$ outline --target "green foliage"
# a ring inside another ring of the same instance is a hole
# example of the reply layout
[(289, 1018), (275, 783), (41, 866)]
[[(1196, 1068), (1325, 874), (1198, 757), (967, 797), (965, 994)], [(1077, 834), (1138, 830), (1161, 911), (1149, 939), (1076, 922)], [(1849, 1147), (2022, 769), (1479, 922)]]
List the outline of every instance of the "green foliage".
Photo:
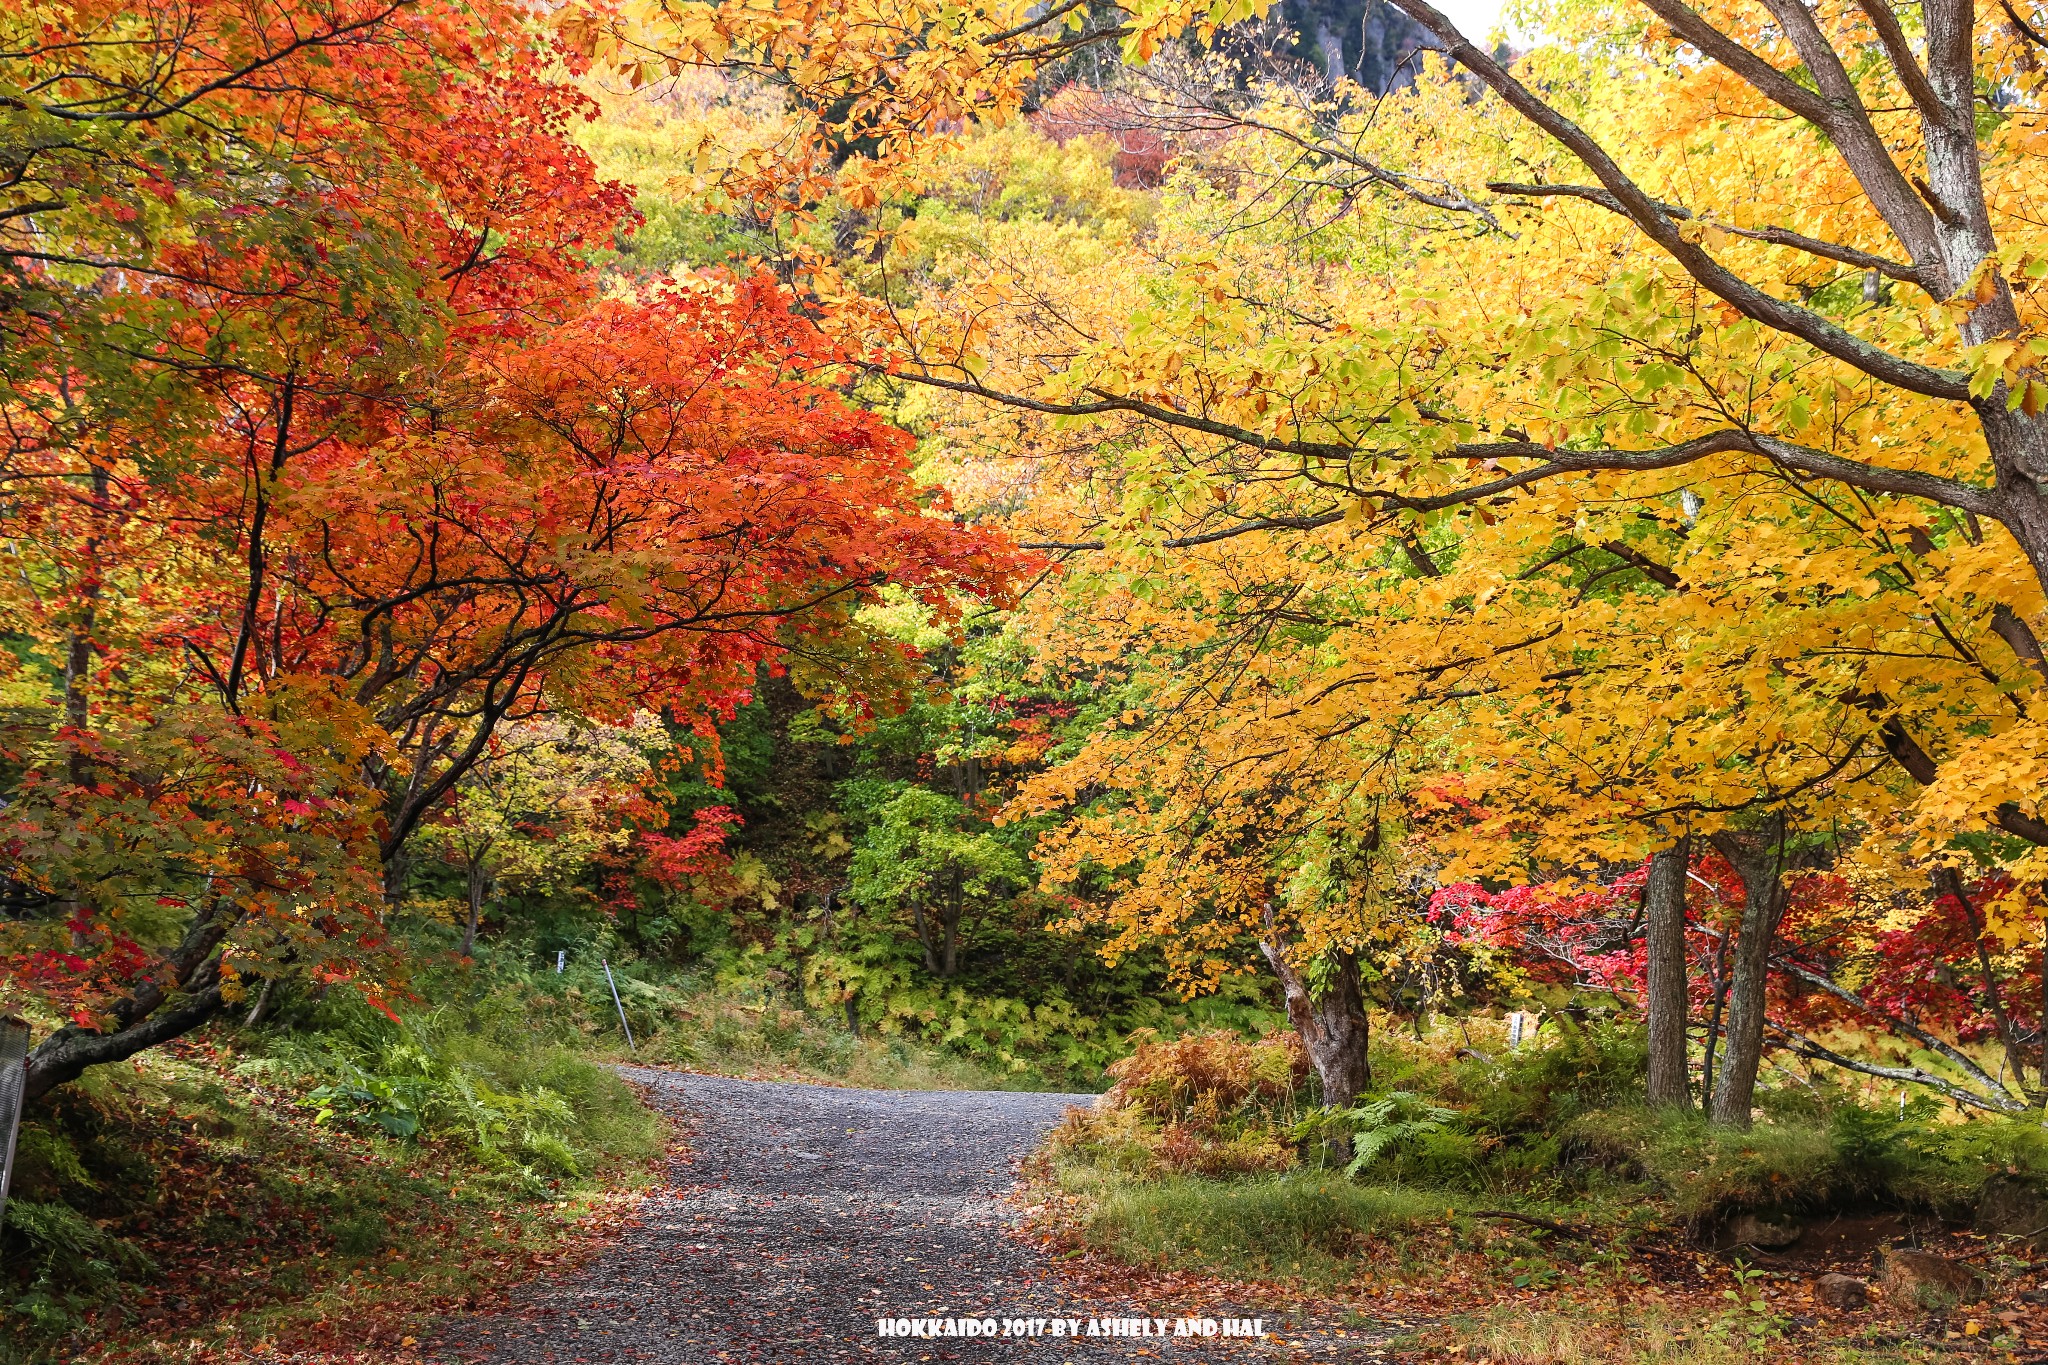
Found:
[[(152, 1054), (145, 1068), (103, 1068), (30, 1109), (17, 1142), (18, 1165), (0, 1246), (0, 1362), (73, 1359), (77, 1332), (105, 1332), (142, 1312), (137, 1296), (155, 1286), (153, 1302), (247, 1292), (231, 1282), (192, 1289), (193, 1247), (232, 1258), (260, 1244), (269, 1260), (263, 1277), (282, 1302), (295, 1305), (348, 1280), (351, 1258), (372, 1263), (419, 1222), (450, 1229), (442, 1275), (474, 1274), (456, 1253), (463, 1242), (536, 1220), (600, 1188), (594, 1176), (645, 1162), (664, 1150), (663, 1125), (618, 1077), (572, 1046), (577, 1031), (526, 1011), (521, 997), (503, 989), (394, 1021), (344, 990), (287, 999), (270, 1027), (216, 1032), (207, 1048)], [(406, 1244), (408, 1263), (433, 1261)], [(443, 989), (448, 982), (430, 975), (421, 985)]]
[(963, 916), (984, 912), (991, 902), (1006, 899), (1029, 887), (1032, 880), (1026, 858), (989, 827), (987, 820), (959, 799), (924, 787), (907, 786), (892, 798), (872, 808), (850, 868), (850, 897), (860, 906), (885, 913), (908, 913), (923, 948), (928, 969), (950, 978), (957, 970), (957, 935)]
[(1725, 1340), (1742, 1344), (1750, 1353), (1760, 1355), (1783, 1336), (1788, 1319), (1774, 1311), (1757, 1284), (1761, 1273), (1738, 1260), (1733, 1269), (1734, 1287), (1721, 1293), (1730, 1306), (1709, 1324), (1708, 1330)]
[[(626, 1052), (600, 959), (609, 957), (642, 1057), (730, 1071), (762, 1070), (889, 1083), (1093, 1090), (1138, 1029), (1174, 1034), (1215, 1026), (1256, 1033), (1279, 1022), (1269, 981), (1245, 975), (1199, 1001), (1174, 999), (1156, 952), (1103, 962), (1100, 935), (1047, 932), (1069, 909), (1037, 891), (1031, 855), (1039, 825), (993, 820), (1006, 785), (1100, 718), (1061, 688), (1030, 678), (1028, 652), (1005, 631), (978, 631), (960, 645), (931, 626), (928, 609), (904, 597), (866, 611), (874, 627), (922, 651), (931, 687), (899, 711), (855, 719), (782, 678), (760, 677), (754, 696), (721, 727), (722, 786), (702, 764), (685, 763), (666, 775), (672, 830), (705, 806), (728, 805), (741, 815), (724, 871), (674, 886), (621, 882), (613, 868), (591, 864), (577, 886), (501, 885), (469, 976), (421, 981), (427, 999), (500, 994), (529, 1027), (562, 1045)], [(460, 892), (432, 865), (416, 868), (414, 934), (425, 949), (454, 942), (445, 913), (426, 913)], [(557, 953), (568, 954), (565, 973), (551, 971)]]
[(124, 1273), (153, 1269), (149, 1259), (124, 1240), (109, 1234), (68, 1204), (13, 1198), (5, 1207), (6, 1228), (26, 1245), (27, 1283), (7, 1291), (8, 1312), (19, 1315), (31, 1329), (46, 1332), (68, 1328)]
[(498, 992), (467, 1009), (444, 1008), (394, 1023), (378, 1014), (338, 1002), (328, 1016), (334, 1026), (314, 1034), (286, 1033), (273, 1039), (269, 1056), (242, 1064), (247, 1071), (320, 1081), (300, 1100), (323, 1123), (338, 1123), (391, 1138), (460, 1144), (483, 1169), (525, 1191), (539, 1193), (552, 1181), (589, 1174), (606, 1160), (644, 1158), (660, 1151), (659, 1123), (616, 1076), (557, 1042), (528, 1035), (517, 1018), (515, 997)]
[(1331, 1133), (1349, 1136), (1353, 1155), (1343, 1174), (1355, 1178), (1380, 1161), (1448, 1130), (1458, 1111), (1429, 1103), (1411, 1091), (1393, 1091), (1349, 1108), (1319, 1111), (1294, 1130), (1297, 1142)]
[(1955, 1123), (1936, 1122), (1934, 1103), (1924, 1100), (1899, 1111), (1865, 1107), (1839, 1096), (1822, 1115), (1780, 1118), (1743, 1132), (1710, 1126), (1697, 1116), (1615, 1110), (1589, 1115), (1574, 1126), (1573, 1135), (1584, 1160), (1649, 1182), (1676, 1215), (1693, 1226), (1708, 1226), (1743, 1211), (1819, 1212), (1829, 1210), (1876, 1208), (1930, 1209), (1950, 1216), (1969, 1217), (1990, 1177), (2013, 1174), (2048, 1191), (2048, 1136), (2032, 1118), (1986, 1117)]
[(1545, 1044), (1511, 1051), (1497, 1062), (1467, 1061), (1456, 1070), (1451, 1092), (1470, 1108), (1469, 1127), (1491, 1136), (1526, 1138), (1555, 1132), (1591, 1110), (1641, 1102), (1648, 1046), (1640, 1028), (1608, 1021), (1578, 1024), (1566, 1017)]

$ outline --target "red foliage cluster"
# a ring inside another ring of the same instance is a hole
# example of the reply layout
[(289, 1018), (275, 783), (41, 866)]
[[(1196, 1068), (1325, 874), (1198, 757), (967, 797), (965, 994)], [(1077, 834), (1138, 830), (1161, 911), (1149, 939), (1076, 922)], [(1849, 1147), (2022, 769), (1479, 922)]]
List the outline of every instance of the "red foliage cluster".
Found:
[(1185, 116), (1176, 117), (1151, 108), (1145, 101), (1125, 93), (1096, 90), (1070, 84), (1057, 92), (1030, 116), (1031, 127), (1062, 146), (1075, 138), (1104, 137), (1116, 145), (1112, 160), (1115, 183), (1122, 188), (1151, 189), (1162, 183), (1174, 157), (1218, 145), (1231, 134), (1227, 129), (1192, 126)]
[[(1773, 948), (1770, 1007), (1774, 1023), (1804, 1032), (1836, 1026), (1886, 1030), (1901, 1021), (1946, 1031), (1956, 1042), (1971, 1043), (1993, 1036), (1999, 1006), (2016, 1015), (2043, 999), (2040, 954), (2005, 955), (1988, 936), (1979, 906), (2012, 889), (2001, 873), (1958, 884), (1959, 891), (1933, 895), (1899, 927), (1876, 929), (1846, 880), (1833, 872), (1795, 872), (1785, 880), (1786, 907)], [(1646, 960), (1640, 909), (1648, 862), (1605, 881), (1523, 885), (1492, 892), (1470, 882), (1437, 891), (1429, 904), (1453, 947), (1505, 954), (1531, 981), (1605, 992), (1634, 1005), (1645, 995)], [(1687, 932), (1695, 1012), (1703, 1015), (1726, 984), (1728, 955), (1738, 930), (1745, 887), (1727, 860), (1712, 852), (1693, 858), (1688, 877)]]
[(694, 813), (692, 827), (679, 837), (653, 832), (642, 832), (635, 837), (635, 849), (640, 855), (635, 869), (639, 875), (665, 888), (679, 887), (690, 877), (722, 866), (724, 840), (741, 822), (741, 817), (729, 806), (720, 805), (701, 809)]

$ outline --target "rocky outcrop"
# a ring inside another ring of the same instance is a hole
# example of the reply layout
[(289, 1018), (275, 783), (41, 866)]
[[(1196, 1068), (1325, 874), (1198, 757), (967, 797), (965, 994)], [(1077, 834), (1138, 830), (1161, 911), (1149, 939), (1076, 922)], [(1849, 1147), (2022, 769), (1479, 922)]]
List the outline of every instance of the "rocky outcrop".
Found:
[(1333, 82), (1342, 76), (1377, 94), (1413, 83), (1417, 49), (1438, 45), (1425, 30), (1385, 0), (1284, 0), (1277, 13), (1295, 35), (1294, 55), (1314, 64)]

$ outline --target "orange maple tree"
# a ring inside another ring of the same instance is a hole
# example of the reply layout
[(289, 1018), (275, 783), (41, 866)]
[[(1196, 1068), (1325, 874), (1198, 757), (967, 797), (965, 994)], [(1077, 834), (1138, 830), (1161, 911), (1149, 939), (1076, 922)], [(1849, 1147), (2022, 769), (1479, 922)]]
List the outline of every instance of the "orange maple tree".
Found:
[(194, 1027), (239, 994), (244, 978), (296, 972), (378, 993), (403, 976), (403, 955), (385, 928), (410, 839), (485, 752), (500, 724), (562, 710), (596, 718), (659, 710), (708, 750), (761, 667), (804, 667), (822, 684), (853, 685), (897, 647), (864, 635), (854, 610), (893, 581), (945, 612), (955, 593), (1000, 594), (1017, 561), (1000, 542), (956, 524), (910, 474), (907, 436), (849, 403), (832, 384), (848, 359), (766, 279), (707, 278), (641, 297), (600, 299), (586, 250), (634, 221), (625, 192), (599, 181), (567, 130), (586, 105), (555, 73), (559, 56), (512, 6), (298, 4), (274, 8), (188, 0), (144, 7), (49, 5), (10, 25), (4, 80), (33, 96), (30, 139), (0, 211), (0, 317), (14, 339), (0, 381), (7, 431), (5, 517), (18, 569), (7, 592), (30, 656), (9, 680), (5, 951), (9, 983), (69, 1017), (33, 1054), (30, 1095)]

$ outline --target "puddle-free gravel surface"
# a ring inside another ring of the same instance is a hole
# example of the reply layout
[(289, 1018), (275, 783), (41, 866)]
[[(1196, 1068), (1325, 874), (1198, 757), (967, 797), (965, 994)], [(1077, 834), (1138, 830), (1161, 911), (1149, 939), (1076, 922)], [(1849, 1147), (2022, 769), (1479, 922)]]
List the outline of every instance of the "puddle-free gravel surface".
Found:
[(627, 1068), (622, 1071), (686, 1126), (688, 1151), (614, 1246), (572, 1272), (520, 1289), (509, 1312), (447, 1322), (434, 1352), (440, 1359), (505, 1362), (676, 1362), (682, 1365), (875, 1361), (1060, 1362), (1349, 1359), (1370, 1346), (1370, 1338), (1311, 1327), (1284, 1329), (1268, 1307), (1249, 1302), (1237, 1310), (1287, 1334), (1258, 1341), (1166, 1337), (882, 1337), (877, 1319), (1036, 1320), (1043, 1334), (1055, 1317), (1079, 1321), (1158, 1314), (1173, 1331), (1172, 1305), (1108, 1301), (1064, 1282), (1054, 1264), (1005, 1230), (1013, 1211), (1000, 1200), (1016, 1178), (1016, 1164), (1073, 1103), (1094, 1097), (1000, 1092), (867, 1091)]

